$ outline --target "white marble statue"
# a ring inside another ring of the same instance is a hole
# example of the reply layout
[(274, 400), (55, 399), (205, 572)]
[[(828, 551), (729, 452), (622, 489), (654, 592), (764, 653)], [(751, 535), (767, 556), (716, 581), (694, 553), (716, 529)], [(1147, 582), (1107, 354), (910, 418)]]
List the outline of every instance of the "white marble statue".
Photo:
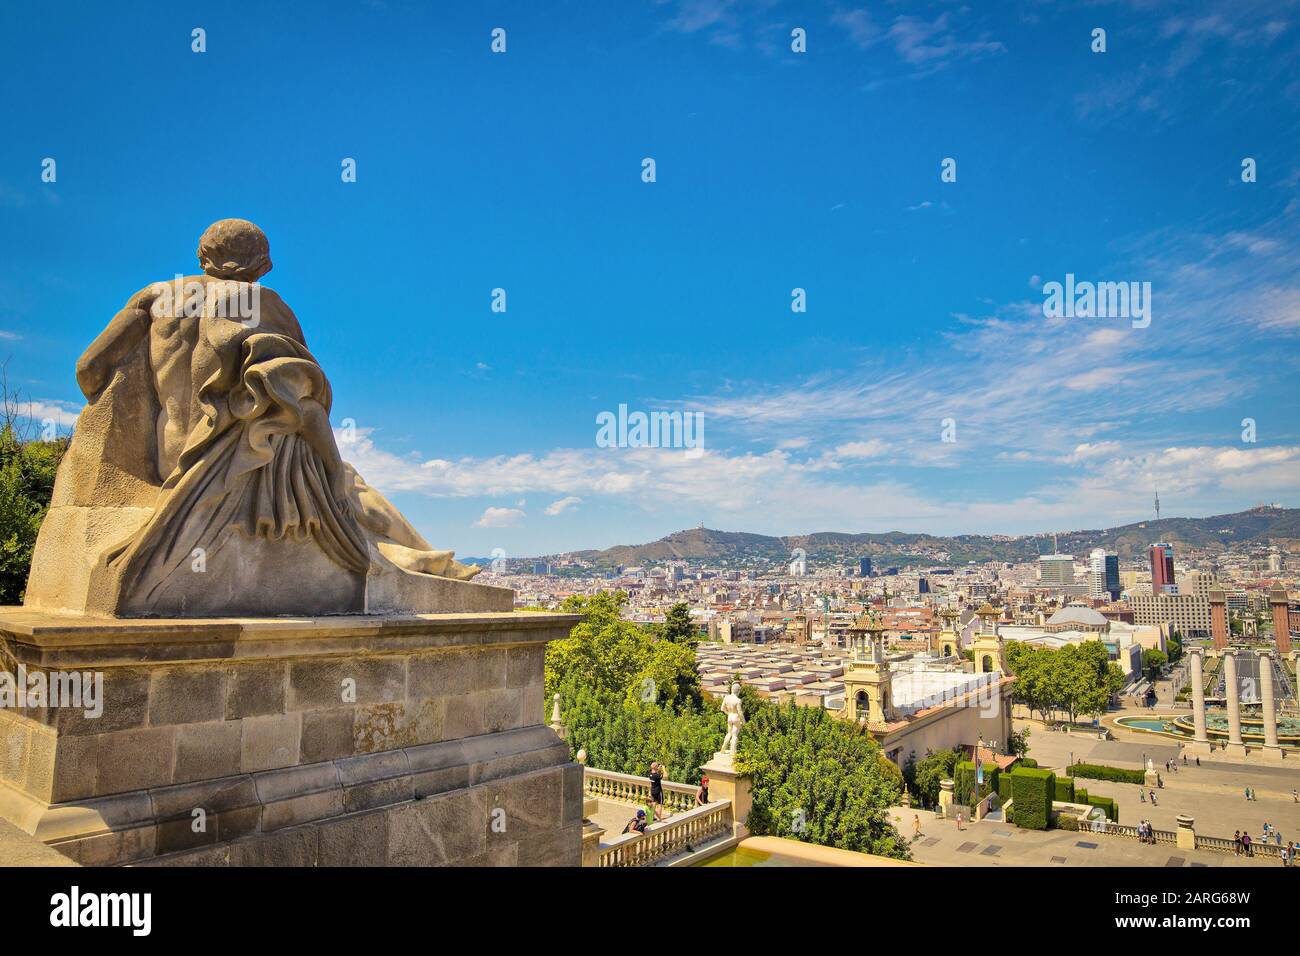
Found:
[(737, 751), (739, 730), (745, 723), (741, 699), (739, 695), (740, 683), (732, 683), (730, 693), (723, 698), (721, 705), (721, 710), (727, 717), (727, 731), (720, 752), (735, 755)]

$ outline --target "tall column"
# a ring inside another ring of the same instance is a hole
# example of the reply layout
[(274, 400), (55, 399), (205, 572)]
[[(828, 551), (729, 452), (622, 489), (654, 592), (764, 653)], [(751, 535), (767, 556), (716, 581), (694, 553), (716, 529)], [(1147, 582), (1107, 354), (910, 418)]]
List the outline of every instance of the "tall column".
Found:
[(1268, 650), (1259, 652), (1260, 688), (1262, 703), (1262, 714), (1266, 752), (1273, 756), (1280, 756), (1278, 743), (1272, 668), (1273, 658)]
[[(1191, 659), (1191, 677), (1194, 724), (1194, 743), (1208, 747), (1208, 739), (1206, 725), (1203, 666), (1202, 660), (1203, 650), (1199, 647), (1194, 647), (1190, 649)], [(1200, 747), (1195, 749), (1204, 749)]]
[(1289, 605), (1288, 594), (1285, 589), (1277, 588), (1268, 592), (1274, 627), (1275, 641), (1279, 655), (1284, 656), (1289, 653), (1291, 647), (1289, 621)]
[(1235, 756), (1246, 756), (1246, 750), (1241, 735), (1240, 696), (1237, 672), (1236, 649), (1228, 648), (1224, 653), (1224, 674), (1229, 727), (1226, 751)]
[(1226, 606), (1226, 595), (1224, 591), (1216, 588), (1210, 590), (1208, 596), (1211, 614), (1211, 625), (1214, 647), (1221, 651), (1228, 646), (1229, 629)]

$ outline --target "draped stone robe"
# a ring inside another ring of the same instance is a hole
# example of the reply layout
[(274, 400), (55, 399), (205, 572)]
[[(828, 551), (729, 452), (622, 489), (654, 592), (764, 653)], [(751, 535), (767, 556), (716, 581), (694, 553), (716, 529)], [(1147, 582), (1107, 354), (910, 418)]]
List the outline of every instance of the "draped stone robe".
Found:
[[(234, 311), (205, 304), (201, 315), (178, 317), (158, 309), (158, 284), (136, 293), (83, 358), (77, 373), (88, 401), (56, 481), (51, 509), (38, 539), (26, 600), (27, 606), (126, 615), (201, 616), (346, 613), (368, 610), (367, 574), (469, 578), (475, 571), (430, 548), (399, 513), (342, 462), (327, 427), (332, 395), (327, 379), (307, 347), (295, 316), (272, 290), (261, 287), (258, 321), (243, 320)], [(186, 279), (207, 284), (226, 281), (200, 276)]]

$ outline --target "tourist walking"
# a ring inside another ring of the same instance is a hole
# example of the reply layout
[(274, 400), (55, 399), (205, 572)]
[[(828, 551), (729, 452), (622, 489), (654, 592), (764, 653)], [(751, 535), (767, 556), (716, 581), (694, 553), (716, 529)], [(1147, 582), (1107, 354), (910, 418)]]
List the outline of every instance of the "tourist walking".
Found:
[(913, 840), (919, 840), (922, 834), (921, 823), (919, 819), (919, 815), (914, 814), (913, 825)]
[(1152, 806), (1158, 806), (1156, 795), (1154, 790), (1152, 790), (1149, 795)]
[(1297, 791), (1297, 789), (1293, 788), (1292, 793), (1293, 798), (1293, 802), (1300, 803), (1300, 792)]
[(956, 816), (956, 820), (957, 828), (961, 832), (964, 828), (964, 819), (962, 813), (958, 812)]
[(1233, 837), (1235, 855), (1240, 856), (1242, 853), (1242, 839), (1241, 830), (1234, 831), (1234, 839)]
[(1139, 794), (1141, 803), (1146, 804), (1146, 794), (1145, 790), (1140, 789)]
[(1286, 862), (1288, 866), (1295, 866), (1295, 859), (1297, 850), (1293, 840), (1288, 842), (1284, 852), (1286, 853)]
[(1198, 768), (1201, 766), (1199, 755), (1195, 757), (1195, 763)]

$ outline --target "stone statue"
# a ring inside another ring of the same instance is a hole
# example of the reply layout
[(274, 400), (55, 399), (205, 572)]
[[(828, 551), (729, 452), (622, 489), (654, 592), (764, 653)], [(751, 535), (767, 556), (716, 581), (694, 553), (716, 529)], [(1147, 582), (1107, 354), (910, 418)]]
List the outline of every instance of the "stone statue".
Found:
[(1146, 762), (1146, 772), (1151, 773), (1155, 772), (1155, 768), (1153, 760), (1151, 757), (1147, 757)]
[(132, 296), (77, 362), (76, 379), (88, 402), (58, 472), (51, 509), (40, 532), (27, 591), (26, 606), (130, 616), (199, 616), (489, 609), (472, 592), (506, 590), (471, 585), (454, 597), (469, 606), (446, 607), (452, 585), (422, 583), (434, 578), (467, 581), (480, 569), (455, 562), (451, 551), (434, 551), (397, 510), (342, 460), (329, 420), (332, 391), (290, 307), (258, 280), (272, 268), (267, 238), (253, 222), (226, 218), (205, 230), (197, 248), (202, 274), (153, 283)]
[(737, 751), (739, 730), (745, 723), (741, 699), (739, 695), (740, 683), (733, 683), (728, 694), (722, 700), (721, 709), (727, 718), (727, 731), (720, 752), (735, 755)]

